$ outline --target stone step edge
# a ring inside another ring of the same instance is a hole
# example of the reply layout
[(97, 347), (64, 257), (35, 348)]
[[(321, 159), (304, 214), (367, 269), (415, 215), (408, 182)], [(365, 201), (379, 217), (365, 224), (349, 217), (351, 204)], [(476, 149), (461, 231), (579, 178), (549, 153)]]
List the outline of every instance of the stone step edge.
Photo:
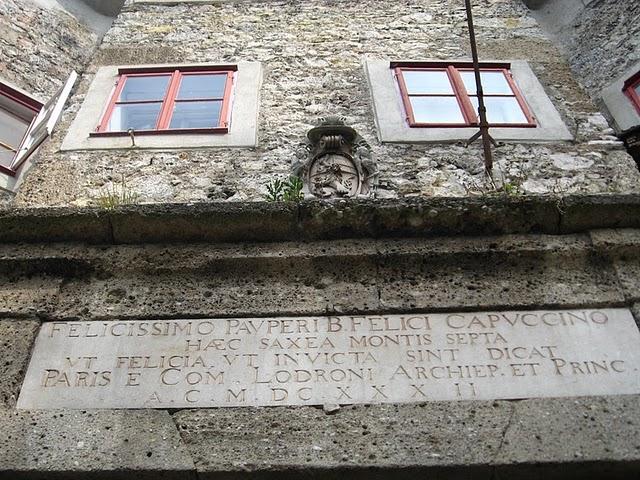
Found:
[(640, 194), (611, 195), (574, 195), (559, 197), (542, 196), (436, 197), (424, 199), (305, 201), (299, 203), (239, 202), (217, 202), (127, 205), (111, 209), (87, 207), (17, 208), (0, 210), (0, 243), (84, 242), (104, 244), (220, 242), (266, 242), (296, 240), (325, 240), (357, 238), (430, 237), (462, 235), (491, 235), (529, 233), (558, 234), (579, 233), (597, 229), (640, 228)]

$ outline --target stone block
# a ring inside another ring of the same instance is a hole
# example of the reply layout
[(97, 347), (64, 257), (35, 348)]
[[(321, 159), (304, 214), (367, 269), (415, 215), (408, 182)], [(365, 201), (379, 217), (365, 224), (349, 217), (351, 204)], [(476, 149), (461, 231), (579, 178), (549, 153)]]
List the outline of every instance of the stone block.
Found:
[(29, 278), (13, 278), (9, 276), (0, 279), (0, 316), (34, 316), (37, 314), (45, 314), (50, 313), (55, 306), (60, 285), (62, 279), (46, 275), (35, 275)]
[(636, 228), (640, 227), (640, 196), (636, 195), (573, 195), (559, 199), (559, 208), (562, 213), (560, 227), (561, 233), (569, 233), (595, 229)]
[(374, 202), (369, 201), (313, 202), (306, 202), (300, 205), (300, 226), (303, 236), (310, 239), (362, 237), (434, 236), (459, 234), (482, 235), (506, 233), (556, 233), (559, 220), (559, 213), (553, 201), (543, 197), (510, 199), (488, 197), (483, 199), (473, 198), (435, 198), (415, 200), (409, 199), (389, 201), (381, 200)]
[(634, 255), (623, 255), (615, 260), (614, 259), (615, 272), (616, 270), (624, 294), (627, 301), (632, 302), (636, 302), (640, 301), (640, 258), (637, 253)]
[(626, 252), (631, 253), (640, 250), (640, 228), (629, 228), (625, 229), (605, 229), (593, 230), (589, 232), (591, 239), (593, 245), (598, 249), (605, 252), (615, 254), (622, 252)]
[(273, 241), (296, 238), (297, 205), (290, 203), (263, 203), (259, 202), (247, 203), (236, 202), (211, 204), (204, 203), (197, 205), (154, 205), (123, 207), (111, 214), (114, 243), (167, 242), (178, 240), (185, 242), (195, 242), (216, 241), (220, 242), (249, 241)]
[(176, 413), (174, 417), (201, 479), (226, 478), (341, 478), (413, 478), (417, 475), (441, 479), (497, 479), (570, 478), (635, 478), (639, 471), (640, 396), (627, 396), (485, 402), (434, 402), (410, 405), (379, 405), (346, 407), (330, 414), (309, 407), (202, 410), (187, 410)]
[(117, 246), (103, 247), (81, 246), (35, 247), (5, 246), (2, 250), (9, 269), (21, 264), (18, 277), (0, 283), (0, 288), (7, 292), (0, 302), (0, 312), (28, 314), (38, 311), (57, 319), (162, 318), (236, 316), (341, 314), (379, 312), (382, 306), (390, 312), (466, 308), (482, 309), (557, 308), (622, 306), (625, 300), (609, 255), (593, 247), (587, 235), (514, 235), (499, 237), (365, 240), (270, 243), (246, 243), (239, 247), (228, 244)]
[(305, 201), (299, 204), (284, 202), (213, 202), (209, 203), (125, 205), (109, 211), (97, 208), (8, 209), (0, 211), (0, 243), (70, 241), (90, 243), (237, 242), (260, 242), (362, 238), (433, 237), (452, 235), (548, 234), (579, 233), (597, 229), (632, 229), (640, 227), (640, 195), (595, 195), (558, 198), (540, 196), (512, 197), (392, 199), (335, 201), (331, 202)]
[(396, 252), (380, 255), (378, 273), (380, 280), (380, 301), (383, 308), (395, 310), (471, 308), (504, 309), (515, 305), (547, 308), (576, 306), (621, 304), (624, 300), (613, 267), (609, 261), (590, 252), (586, 237), (576, 236), (553, 237), (529, 236), (501, 239), (488, 237), (474, 240), (465, 238), (464, 244), (450, 239), (439, 240), (442, 250), (438, 252), (428, 251), (426, 241), (413, 252), (400, 255)]
[(209, 317), (239, 315), (247, 316), (272, 314), (296, 315), (344, 312), (350, 310), (372, 311), (379, 308), (375, 264), (371, 256), (375, 251), (359, 256), (354, 254), (357, 245), (339, 247), (334, 245), (269, 244), (257, 245), (248, 244), (240, 248), (228, 248), (224, 245), (167, 247), (147, 245), (144, 249), (137, 247), (115, 247), (94, 259), (97, 276), (88, 283), (82, 280), (66, 282), (60, 293), (56, 314), (60, 318), (79, 316), (86, 319), (108, 318)]
[(81, 479), (85, 478), (114, 479), (195, 479), (193, 465), (169, 414), (164, 411), (107, 411), (103, 410), (83, 411), (28, 411), (0, 410), (0, 422), (3, 434), (0, 438), (0, 477), (15, 479)]
[(29, 361), (31, 349), (38, 330), (39, 322), (34, 320), (8, 320), (0, 320), (0, 370), (0, 406), (11, 407), (15, 406), (21, 384)]
[(330, 415), (319, 409), (309, 407), (200, 410), (182, 411), (173, 416), (192, 456), (200, 479), (229, 478), (346, 478), (416, 478), (411, 475), (435, 472), (437, 478), (490, 478), (490, 462), (499, 447), (501, 436), (511, 414), (511, 405), (507, 402), (441, 402), (399, 406), (395, 405), (356, 406), (343, 408)]
[(636, 302), (640, 300), (640, 229), (604, 229), (590, 232), (591, 239), (595, 247), (602, 253), (610, 258), (613, 265), (626, 300), (630, 302)]
[(13, 209), (0, 211), (0, 242), (6, 243), (17, 242), (52, 242), (73, 239), (84, 242), (95, 243), (108, 243), (112, 241), (111, 226), (104, 210), (98, 209), (54, 208), (46, 208), (40, 209), (29, 208), (25, 209)]
[(586, 397), (574, 399), (535, 399), (515, 403), (513, 416), (505, 433), (501, 447), (495, 459), (498, 479), (522, 479), (611, 478), (622, 479), (637, 478), (640, 473), (640, 396), (636, 395), (603, 397)]

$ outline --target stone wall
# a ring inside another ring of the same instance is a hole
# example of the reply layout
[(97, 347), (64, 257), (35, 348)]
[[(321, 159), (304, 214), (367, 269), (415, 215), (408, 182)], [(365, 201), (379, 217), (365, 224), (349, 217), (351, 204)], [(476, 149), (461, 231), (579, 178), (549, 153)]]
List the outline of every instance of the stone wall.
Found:
[(599, 0), (591, 3), (579, 17), (571, 30), (571, 35), (567, 37), (566, 51), (570, 52), (569, 60), (579, 78), (589, 91), (598, 91), (610, 83), (632, 65), (640, 62), (640, 5), (632, 0)]
[(640, 5), (635, 0), (571, 0), (560, 2), (548, 1), (531, 5), (535, 10), (534, 15), (540, 22), (558, 41), (578, 79), (595, 98), (605, 87), (629, 68), (640, 61)]
[[(268, 181), (288, 175), (295, 150), (317, 118), (329, 114), (342, 115), (372, 146), (381, 171), (378, 198), (479, 195), (493, 192), (483, 179), (481, 146), (380, 144), (377, 140), (370, 95), (362, 64), (363, 56), (388, 59), (457, 58), (470, 56), (464, 8), (454, 0), (381, 2), (372, 0), (361, 2), (317, 0), (305, 2), (281, 1), (216, 2), (212, 4), (147, 4), (129, 1), (102, 43), (68, 108), (56, 135), (41, 151), (39, 168), (32, 172), (16, 199), (17, 206), (97, 204), (109, 191), (124, 189), (138, 196), (138, 202), (249, 201), (262, 200)], [(123, 150), (58, 152), (59, 146), (82, 101), (97, 68), (104, 65), (185, 62), (233, 62), (242, 60), (263, 62), (264, 78), (261, 95), (258, 148), (252, 149), (230, 149), (150, 151)], [(612, 193), (638, 191), (640, 174), (587, 94), (578, 86), (561, 54), (540, 29), (526, 7), (518, 0), (494, 0), (477, 3), (475, 10), (481, 57), (485, 59), (523, 59), (529, 62), (575, 138), (573, 142), (534, 145), (509, 143), (495, 150), (497, 184), (508, 183), (512, 194)]]
[(98, 37), (65, 10), (51, 6), (45, 7), (30, 0), (3, 0), (0, 6), (0, 79), (11, 83), (45, 102), (60, 86), (67, 78), (71, 70), (81, 71), (83, 66), (89, 61)]
[[(29, 95), (44, 103), (55, 93), (68, 77), (72, 69), (81, 73), (91, 57), (98, 43), (101, 29), (108, 28), (109, 18), (91, 12), (90, 8), (77, 0), (64, 1), (68, 11), (54, 0), (3, 0), (0, 4), (0, 81), (8, 83), (22, 90)], [(10, 205), (13, 201), (13, 195), (0, 190), (0, 205)], [(30, 173), (23, 167), (21, 174), (26, 177)], [(70, 12), (83, 15), (80, 18), (73, 16)]]
[(640, 395), (482, 401), (426, 402), (392, 405), (346, 405), (330, 414), (314, 406), (262, 408), (95, 410), (22, 410), (15, 407), (38, 328), (52, 321), (102, 321), (286, 315), (340, 315), (394, 312), (499, 311), (503, 309), (632, 308), (640, 321), (640, 234), (640, 196), (565, 197), (560, 205), (544, 197), (491, 202), (486, 199), (438, 199), (351, 204), (303, 202), (300, 212), (283, 203), (239, 208), (234, 204), (135, 206), (112, 211), (81, 209), (18, 209), (0, 215), (0, 397), (0, 476), (18, 480), (62, 478), (162, 479), (385, 478), (498, 479), (637, 478), (639, 471)]

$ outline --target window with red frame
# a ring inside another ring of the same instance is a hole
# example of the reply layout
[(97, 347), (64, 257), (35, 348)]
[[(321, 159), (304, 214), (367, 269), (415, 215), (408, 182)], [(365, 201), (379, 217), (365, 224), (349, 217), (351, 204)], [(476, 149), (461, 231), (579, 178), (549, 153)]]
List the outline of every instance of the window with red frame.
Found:
[[(465, 127), (479, 125), (477, 90), (473, 65), (469, 63), (446, 64), (438, 63), (422, 63), (418, 64), (393, 64), (408, 122), (411, 127)], [(535, 127), (536, 123), (510, 72), (510, 66), (506, 64), (482, 64), (481, 69), (481, 77), (488, 122), (492, 127)]]
[(14, 161), (16, 157), (23, 139), (33, 120), (41, 109), (43, 105), (39, 102), (4, 84), (0, 84), (0, 172), (12, 174), (15, 169), (15, 165)]
[(77, 78), (77, 73), (72, 71), (66, 81), (60, 88), (44, 105), (36, 100), (10, 86), (0, 83), (0, 172), (13, 177), (17, 175), (19, 169), (53, 131), (61, 115), (66, 101)]
[(623, 89), (624, 92), (634, 105), (640, 115), (640, 71), (633, 76), (625, 82)]
[(186, 133), (228, 133), (230, 118), (230, 107), (235, 66), (192, 69), (187, 68), (155, 69), (120, 69), (117, 83), (100, 124), (92, 135), (125, 135), (131, 130), (136, 134)]

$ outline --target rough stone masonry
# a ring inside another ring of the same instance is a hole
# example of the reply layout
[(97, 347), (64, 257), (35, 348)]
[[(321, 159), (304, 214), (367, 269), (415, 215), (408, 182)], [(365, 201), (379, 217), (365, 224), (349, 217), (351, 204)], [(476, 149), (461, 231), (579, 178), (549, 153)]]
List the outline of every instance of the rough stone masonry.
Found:
[[(128, 1), (92, 59), (55, 136), (41, 151), (38, 168), (31, 172), (16, 199), (16, 205), (91, 205), (108, 191), (125, 183), (127, 190), (138, 195), (138, 202), (262, 201), (268, 181), (289, 175), (296, 149), (317, 118), (328, 114), (341, 115), (371, 144), (380, 170), (379, 198), (480, 195), (492, 191), (483, 178), (480, 146), (380, 144), (376, 139), (371, 99), (362, 63), (365, 56), (390, 59), (469, 58), (469, 44), (463, 7), (454, 1), (409, 1), (391, 2), (243, 2), (165, 3), (157, 5)], [(126, 150), (57, 152), (61, 141), (80, 104), (97, 68), (104, 65), (235, 61), (261, 61), (264, 71), (259, 114), (259, 136), (257, 148), (153, 151)], [(496, 182), (520, 194), (616, 193), (636, 191), (640, 174), (590, 99), (573, 78), (568, 63), (535, 22), (524, 5), (514, 0), (483, 2), (475, 8), (481, 58), (499, 60), (520, 59), (528, 61), (576, 140), (541, 145), (508, 143), (496, 149)]]

